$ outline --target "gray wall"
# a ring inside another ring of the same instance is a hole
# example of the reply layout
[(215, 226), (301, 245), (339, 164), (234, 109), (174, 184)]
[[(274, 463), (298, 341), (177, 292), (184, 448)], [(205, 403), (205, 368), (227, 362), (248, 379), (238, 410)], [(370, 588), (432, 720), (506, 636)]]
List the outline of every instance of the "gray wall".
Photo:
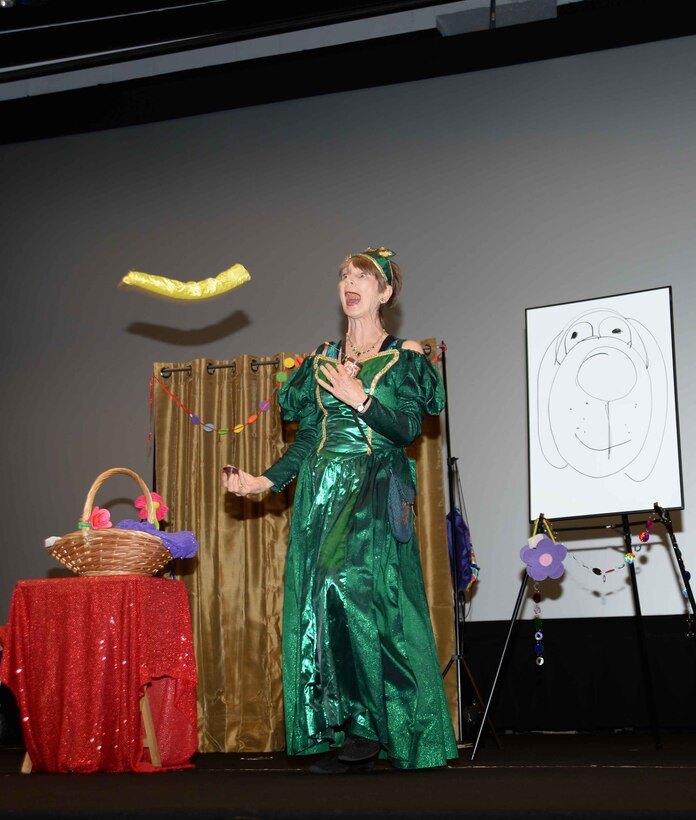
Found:
[[(404, 297), (390, 329), (412, 338), (436, 337), (447, 342), (451, 430), (481, 574), (470, 616), (476, 620), (507, 619), (521, 581), (519, 551), (528, 537), (524, 308), (667, 285), (674, 286), (676, 347), (686, 510), (675, 518), (687, 565), (696, 566), (688, 504), (694, 495), (694, 388), (689, 373), (694, 352), (696, 147), (696, 38), (686, 38), (614, 51), (233, 111), (133, 128), (0, 147), (3, 200), (0, 252), (2, 276), (2, 552), (0, 556), (0, 623), (4, 621), (15, 581), (58, 571), (42, 540), (73, 530), (89, 486), (100, 470), (126, 465), (150, 480), (153, 462), (147, 452), (149, 374), (152, 361), (305, 351), (341, 331), (335, 291), (337, 264), (349, 252), (377, 242), (394, 248), (405, 275)], [(583, 566), (618, 567), (623, 551), (617, 537), (575, 539), (563, 583), (545, 587), (544, 618), (633, 613), (626, 573), (616, 573), (604, 584)], [(237, 261), (249, 268), (253, 281), (214, 301), (176, 304), (116, 286), (130, 268), (187, 280), (216, 274)], [(662, 614), (683, 612), (684, 603), (668, 549), (654, 537), (639, 578), (645, 613)], [(113, 518), (129, 516), (130, 483), (113, 479), (97, 500), (114, 503)]]

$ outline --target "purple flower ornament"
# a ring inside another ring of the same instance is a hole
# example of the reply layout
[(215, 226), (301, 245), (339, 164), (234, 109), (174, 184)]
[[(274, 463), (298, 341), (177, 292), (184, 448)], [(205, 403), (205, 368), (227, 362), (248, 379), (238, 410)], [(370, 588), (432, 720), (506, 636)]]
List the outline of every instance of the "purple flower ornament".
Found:
[(521, 559), (527, 566), (527, 575), (536, 581), (540, 581), (549, 578), (556, 579), (561, 577), (564, 572), (563, 562), (567, 554), (567, 549), (562, 544), (554, 542), (548, 535), (538, 534), (531, 537), (528, 541), (528, 545), (522, 548), (520, 552)]

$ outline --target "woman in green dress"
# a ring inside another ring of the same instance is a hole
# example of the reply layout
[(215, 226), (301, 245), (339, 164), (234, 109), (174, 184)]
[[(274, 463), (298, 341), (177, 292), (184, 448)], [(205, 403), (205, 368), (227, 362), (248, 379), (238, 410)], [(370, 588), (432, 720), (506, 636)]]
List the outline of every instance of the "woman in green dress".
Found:
[(381, 750), (397, 768), (441, 767), (458, 754), (433, 636), (415, 534), (405, 544), (395, 540), (388, 518), (389, 469), (415, 487), (415, 467), (403, 449), (420, 435), (423, 414), (439, 414), (444, 406), (444, 391), (440, 376), (417, 342), (394, 339), (382, 327), (382, 309), (395, 303), (401, 286), (401, 274), (388, 248), (368, 249), (348, 257), (339, 268), (339, 295), (348, 326), (344, 342), (323, 344), (306, 358), (278, 395), (284, 419), (299, 421), (296, 438), (282, 457), (259, 477), (229, 466), (223, 476), (224, 487), (237, 496), (279, 491), (298, 475), (287, 556), (283, 621), (283, 682), (288, 755), (302, 755), (339, 749), (311, 767), (315, 773), (339, 773), (370, 770)]

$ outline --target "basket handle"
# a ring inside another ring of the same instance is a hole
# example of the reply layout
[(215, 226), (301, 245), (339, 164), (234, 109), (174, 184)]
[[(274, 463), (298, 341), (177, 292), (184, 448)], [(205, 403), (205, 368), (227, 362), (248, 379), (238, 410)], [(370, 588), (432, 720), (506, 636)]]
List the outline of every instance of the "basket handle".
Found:
[(157, 519), (151, 492), (140, 476), (132, 470), (122, 467), (116, 467), (100, 473), (94, 481), (88, 493), (80, 520), (83, 522), (88, 522), (93, 506), (97, 490), (106, 479), (116, 474), (123, 474), (128, 475), (136, 481), (142, 491), (146, 501), (147, 517), (147, 521), (157, 527)]

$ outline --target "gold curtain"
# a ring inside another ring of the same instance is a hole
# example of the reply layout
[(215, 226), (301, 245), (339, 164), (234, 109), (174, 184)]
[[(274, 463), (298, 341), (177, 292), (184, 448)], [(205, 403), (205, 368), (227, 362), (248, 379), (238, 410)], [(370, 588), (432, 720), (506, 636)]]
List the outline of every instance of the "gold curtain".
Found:
[[(273, 393), (284, 358), (293, 353), (281, 353), (270, 359), (246, 355), (227, 361), (155, 362), (153, 380), (156, 489), (170, 509), (168, 530), (193, 530), (201, 546), (195, 559), (176, 562), (176, 573), (188, 587), (199, 679), (198, 692), (199, 751), (206, 752), (276, 751), (285, 748), (282, 696), (281, 637), (284, 567), (294, 485), (280, 494), (268, 493), (257, 499), (238, 498), (222, 490), (220, 468), (229, 462), (257, 475), (279, 457), (292, 438), (292, 428), (283, 425)], [(417, 458), (419, 491), (416, 521), (427, 593), (442, 667), (454, 652), (452, 592), (448, 560), (439, 418), (426, 418), (423, 435), (408, 454)], [(449, 674), (446, 684), (453, 716), (457, 707), (454, 680)], [(271, 399), (268, 411), (259, 413), (259, 405)], [(224, 436), (205, 425), (229, 430)], [(240, 433), (232, 432), (239, 423), (245, 425)], [(257, 421), (245, 423), (257, 413)]]

